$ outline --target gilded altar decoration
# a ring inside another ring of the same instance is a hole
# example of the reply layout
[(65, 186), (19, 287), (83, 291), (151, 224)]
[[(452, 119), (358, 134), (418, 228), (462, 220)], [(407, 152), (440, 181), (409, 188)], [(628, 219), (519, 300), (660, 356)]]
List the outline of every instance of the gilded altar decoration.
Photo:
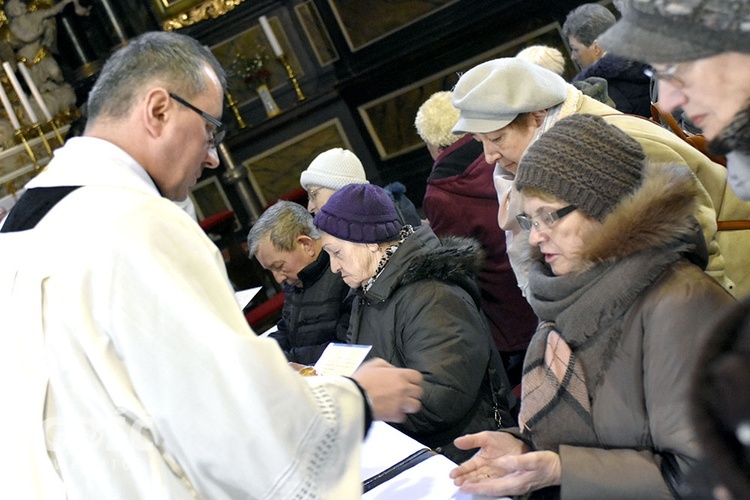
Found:
[(153, 3), (163, 20), (162, 25), (162, 29), (166, 31), (172, 31), (192, 25), (204, 20), (216, 18), (221, 16), (231, 11), (245, 0), (207, 0), (202, 2), (198, 0), (153, 0)]

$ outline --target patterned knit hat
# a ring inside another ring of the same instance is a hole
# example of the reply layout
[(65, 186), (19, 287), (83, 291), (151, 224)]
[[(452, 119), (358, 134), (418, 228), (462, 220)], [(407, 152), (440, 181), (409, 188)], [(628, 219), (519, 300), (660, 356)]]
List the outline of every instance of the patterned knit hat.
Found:
[(530, 146), (521, 160), (515, 182), (517, 189), (533, 188), (575, 205), (586, 214), (601, 221), (618, 205), (623, 198), (636, 190), (641, 184), (645, 156), (640, 144), (616, 127), (608, 124), (598, 115), (575, 114), (558, 122)]
[(746, 0), (722, 0), (700, 1), (672, 0), (626, 0), (621, 3), (622, 19), (598, 38), (600, 45), (608, 52), (628, 58), (655, 63), (676, 63), (709, 57), (725, 52), (737, 52), (750, 53), (750, 3)]
[(357, 243), (377, 243), (393, 241), (397, 240), (402, 226), (393, 201), (385, 190), (378, 186), (367, 184), (350, 184), (336, 191), (315, 217), (314, 224), (321, 230), (339, 239)]
[(349, 184), (369, 184), (362, 163), (352, 151), (339, 148), (334, 148), (319, 154), (311, 163), (307, 169), (301, 173), (300, 183), (305, 190), (311, 185), (337, 190)]

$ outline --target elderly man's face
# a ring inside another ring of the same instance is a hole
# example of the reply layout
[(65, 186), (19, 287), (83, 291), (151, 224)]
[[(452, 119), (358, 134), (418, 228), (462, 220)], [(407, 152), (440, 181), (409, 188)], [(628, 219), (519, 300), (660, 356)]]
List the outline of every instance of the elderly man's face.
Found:
[(280, 284), (284, 283), (298, 287), (302, 287), (302, 283), (298, 276), (299, 272), (317, 259), (317, 251), (310, 237), (300, 236), (297, 240), (295, 248), (291, 251), (281, 250), (275, 247), (268, 237), (265, 237), (258, 245), (255, 255), (262, 267), (270, 271), (273, 275), (275, 280)]
[(681, 106), (690, 120), (703, 130), (704, 135), (710, 140), (716, 137), (720, 131), (730, 123), (736, 114), (750, 103), (750, 54), (728, 52), (711, 57), (674, 65), (653, 64), (654, 69), (660, 74), (659, 85), (658, 103), (661, 109), (669, 113)]

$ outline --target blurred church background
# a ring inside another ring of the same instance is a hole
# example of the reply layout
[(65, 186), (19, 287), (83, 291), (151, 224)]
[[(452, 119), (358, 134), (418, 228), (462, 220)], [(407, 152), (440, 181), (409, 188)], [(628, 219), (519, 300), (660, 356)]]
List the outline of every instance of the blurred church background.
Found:
[[(412, 125), (417, 109), (433, 92), (451, 89), (462, 72), (487, 59), (514, 55), (529, 44), (553, 45), (570, 56), (559, 30), (568, 12), (585, 1), (577, 0), (86, 0), (57, 2), (33, 0), (26, 4), (27, 12), (47, 12), (46, 22), (56, 23), (56, 32), (38, 58), (53, 57), (60, 66), (65, 82), (75, 90), (75, 104), (47, 124), (40, 118), (40, 127), (54, 149), (54, 123), (71, 135), (77, 131), (87, 94), (108, 54), (130, 38), (145, 31), (163, 29), (191, 35), (210, 47), (229, 72), (229, 92), (223, 117), (229, 133), (220, 151), (221, 167), (205, 173), (191, 193), (198, 218), (210, 227), (212, 221), (222, 220), (212, 236), (225, 247), (240, 244), (264, 207), (281, 197), (306, 202), (304, 192), (299, 190), (299, 174), (318, 153), (336, 146), (352, 149), (362, 161), (371, 182), (382, 185), (398, 180), (407, 187), (407, 196), (420, 208), (432, 160)], [(22, 131), (0, 147), (15, 148), (13, 163), (0, 157), (0, 199), (16, 191), (44, 162), (45, 152), (38, 133), (22, 124)], [(18, 57), (19, 37), (10, 29), (15, 16), (25, 13), (20, 0), (5, 0), (0, 15), (0, 59)], [(34, 139), (38, 160), (31, 162), (21, 143), (21, 135)], [(0, 79), (16, 110), (23, 111), (5, 74)], [(565, 76), (572, 77), (577, 70), (569, 60)], [(30, 97), (30, 86), (22, 84)]]

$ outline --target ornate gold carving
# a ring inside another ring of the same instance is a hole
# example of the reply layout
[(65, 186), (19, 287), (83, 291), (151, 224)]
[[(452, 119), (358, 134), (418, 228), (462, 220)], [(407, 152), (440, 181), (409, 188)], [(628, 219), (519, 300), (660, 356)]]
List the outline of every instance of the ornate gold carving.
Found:
[(245, 0), (208, 0), (182, 13), (164, 21), (161, 27), (166, 31), (171, 31), (192, 25), (204, 20), (211, 18), (216, 18), (225, 14), (232, 10)]

